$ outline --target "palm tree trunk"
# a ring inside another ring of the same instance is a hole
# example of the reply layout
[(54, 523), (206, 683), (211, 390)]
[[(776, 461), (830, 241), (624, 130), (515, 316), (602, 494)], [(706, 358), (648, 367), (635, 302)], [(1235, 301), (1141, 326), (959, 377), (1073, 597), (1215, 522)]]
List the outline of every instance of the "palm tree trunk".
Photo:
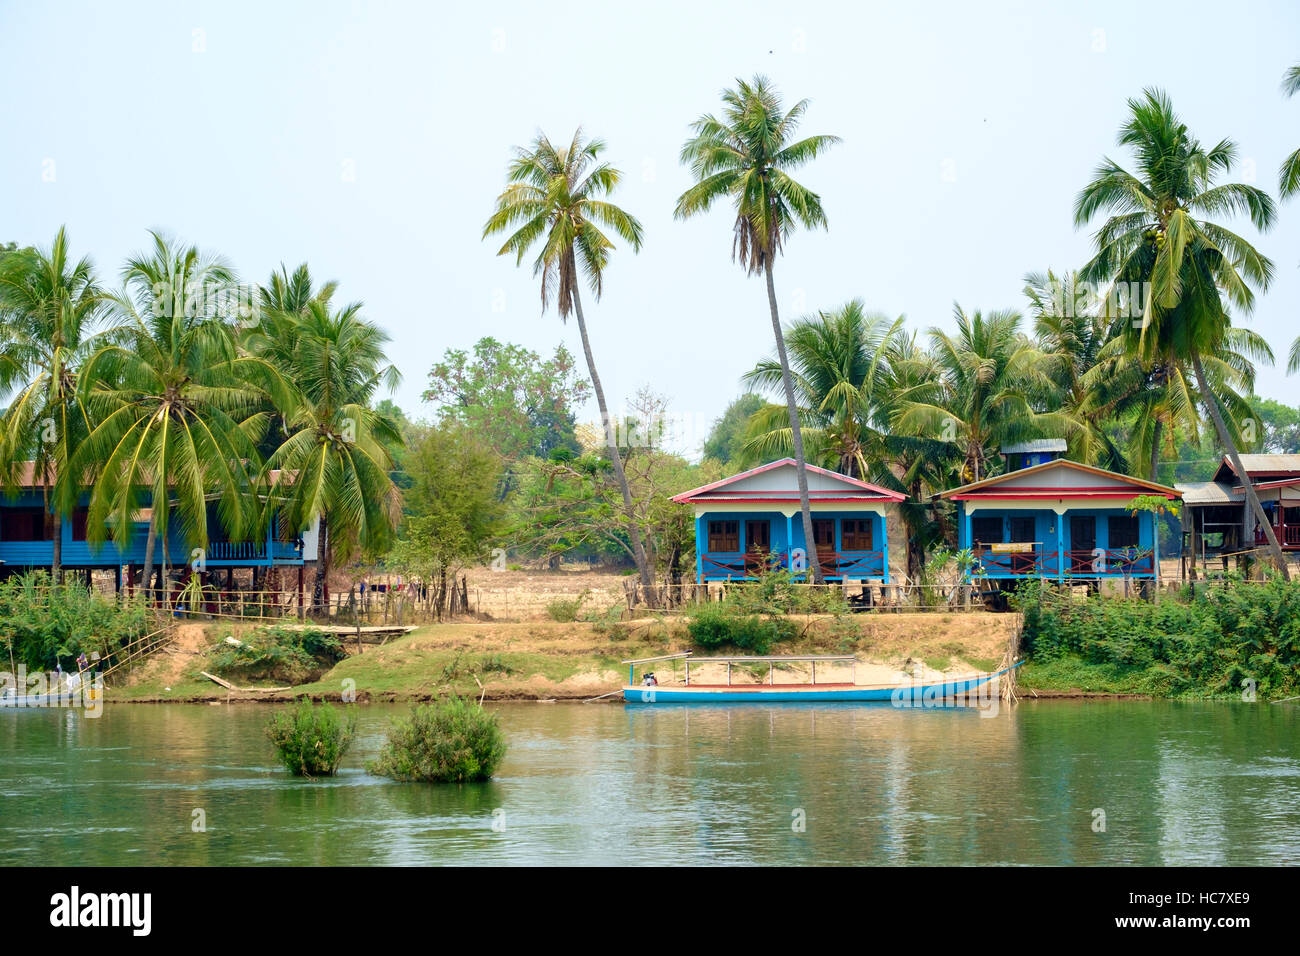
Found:
[(605, 396), (596, 368), (587, 330), (579, 293), (576, 287), (573, 292), (573, 301), (584, 354), (597, 401), (610, 458), (623, 499), (628, 532), (632, 545), (633, 554), (647, 602), (654, 606), (656, 602), (653, 592), (654, 579), (637, 522), (632, 497), (617, 444), (614, 428), (609, 416)]
[(767, 256), (764, 270), (769, 301), (770, 315), (782, 373), (782, 379), (791, 429), (802, 520), (809, 566), (813, 582), (819, 585), (825, 582), (816, 548), (810, 505), (806, 466), (802, 436), (793, 384), (783, 333), (780, 322), (773, 280), (771, 258)]
[(327, 579), (329, 568), (329, 556), (328, 525), (327, 516), (322, 513), (320, 517), (317, 545), (318, 549), (317, 560), (314, 578), (312, 603), (314, 608), (321, 608), (327, 601)]
[[(1220, 440), (1227, 452), (1237, 475), (1241, 478), (1248, 507), (1264, 530), (1271, 554), (1276, 565), (1285, 580), (1290, 580), (1284, 553), (1258, 498), (1251, 480), (1242, 465), (1237, 448), (1228, 432), (1215, 396), (1211, 392), (1198, 354), (1193, 353), (1192, 360), (1202, 398), (1210, 413)], [(1243, 540), (1243, 549), (1247, 543)], [(1246, 530), (1243, 526), (1243, 537)]]
[(157, 535), (156, 522), (156, 511), (151, 508), (150, 520), (147, 533), (142, 583), (142, 589), (147, 604), (153, 596), (153, 587), (151, 579), (154, 563), (154, 555)]

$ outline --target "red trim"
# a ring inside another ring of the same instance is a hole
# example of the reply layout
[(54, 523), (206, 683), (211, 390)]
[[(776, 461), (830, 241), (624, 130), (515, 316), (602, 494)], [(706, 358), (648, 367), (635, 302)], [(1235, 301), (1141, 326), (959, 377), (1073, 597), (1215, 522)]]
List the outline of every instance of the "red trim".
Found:
[[(796, 502), (800, 500), (797, 495), (790, 497), (768, 498), (729, 498), (717, 499), (711, 498), (701, 499), (701, 503), (785, 503)], [(878, 496), (861, 496), (826, 498), (810, 496), (810, 503), (838, 503), (875, 502), (891, 500)]]
[[(1073, 498), (1130, 499), (1144, 493), (1139, 491), (1091, 492), (1063, 492), (1058, 491), (1027, 494), (1020, 494), (1009, 492), (976, 493), (951, 495), (951, 500), (964, 501), (1005, 500), (1047, 500)], [(1165, 493), (1162, 497), (1172, 500), (1182, 495)]]

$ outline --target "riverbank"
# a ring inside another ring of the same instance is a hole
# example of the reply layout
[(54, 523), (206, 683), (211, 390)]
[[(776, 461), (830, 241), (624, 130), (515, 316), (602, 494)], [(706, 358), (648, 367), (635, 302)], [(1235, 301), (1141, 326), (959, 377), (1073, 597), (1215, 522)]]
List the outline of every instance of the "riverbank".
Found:
[[(415, 700), (450, 694), (484, 696), (489, 700), (585, 700), (619, 689), (628, 679), (623, 659), (654, 657), (693, 649), (683, 621), (673, 618), (646, 618), (620, 624), (535, 622), (513, 623), (471, 621), (431, 625), (378, 645), (343, 641), (347, 657), (311, 682), (287, 688), (265, 681), (233, 692), (203, 676), (209, 651), (228, 637), (249, 633), (252, 625), (185, 623), (172, 646), (142, 666), (124, 684), (107, 689), (108, 701), (282, 701), (303, 695), (334, 700), (351, 690), (359, 701)], [(990, 670), (998, 665), (1019, 622), (1017, 615), (920, 613), (907, 615), (798, 616), (797, 639), (773, 647), (772, 654), (854, 654), (858, 659), (857, 680), (864, 683)], [(659, 667), (660, 677), (668, 678), (671, 667)], [(707, 671), (691, 671), (707, 680)]]

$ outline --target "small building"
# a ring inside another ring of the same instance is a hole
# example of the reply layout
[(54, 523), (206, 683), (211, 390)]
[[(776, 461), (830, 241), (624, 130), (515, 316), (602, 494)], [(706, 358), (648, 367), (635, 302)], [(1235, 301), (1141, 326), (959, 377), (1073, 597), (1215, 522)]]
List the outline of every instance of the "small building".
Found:
[[(1247, 505), (1243, 480), (1225, 454), (1211, 481), (1178, 483), (1187, 510), (1184, 524), (1193, 558), (1244, 551), (1265, 545), (1268, 541), (1265, 532)], [(1289, 551), (1300, 551), (1300, 454), (1241, 454), (1240, 460), (1282, 547)]]
[[(76, 510), (64, 516), (58, 529), (46, 506), (43, 490), (30, 461), (20, 467), (17, 484), (0, 497), (0, 576), (53, 566), (54, 535), (61, 535), (61, 566), (66, 570), (110, 570), (129, 587), (137, 583), (136, 576), (143, 568), (151, 510), (147, 503), (135, 511), (130, 534), (113, 537), (96, 546), (88, 541), (89, 492), (84, 492)], [(294, 533), (273, 513), (266, 529), (253, 537), (232, 540), (220, 522), (215, 501), (207, 509), (208, 543), (197, 555), (195, 544), (187, 539), (180, 516), (174, 514), (166, 535), (157, 536), (154, 559), (157, 567), (190, 568), (201, 558), (201, 567), (207, 572), (254, 568), (293, 567), (301, 569), (316, 562), (318, 520), (304, 533)], [(271, 473), (272, 482), (280, 480), (280, 473)]]
[[(693, 506), (695, 514), (697, 577), (699, 583), (753, 578), (768, 568), (788, 568), (802, 580), (806, 575), (806, 548), (794, 459), (788, 457), (674, 496), (672, 501)], [(904, 540), (897, 505), (907, 496), (846, 475), (809, 465), (806, 469), (816, 546), (824, 577), (829, 580), (890, 582), (891, 570), (902, 568)]]
[[(976, 562), (972, 574), (1000, 583), (1032, 578), (1093, 582), (1118, 578), (1157, 579), (1159, 554), (1156, 515), (1148, 511), (1135, 512), (1128, 506), (1134, 497), (1155, 495), (1172, 500), (1182, 497), (1177, 489), (1056, 457), (943, 492), (934, 497), (956, 502), (959, 548), (972, 550)], [(1018, 454), (1007, 447), (1002, 453)]]

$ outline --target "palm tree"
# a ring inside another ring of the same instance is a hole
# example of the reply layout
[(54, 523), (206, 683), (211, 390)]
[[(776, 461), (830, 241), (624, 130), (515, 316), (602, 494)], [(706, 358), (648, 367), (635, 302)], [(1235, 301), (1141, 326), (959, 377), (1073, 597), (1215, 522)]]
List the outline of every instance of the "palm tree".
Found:
[(89, 429), (87, 414), (78, 396), (78, 376), (97, 339), (91, 330), (102, 315), (105, 301), (89, 257), (71, 263), (65, 227), (60, 228), (49, 250), (21, 249), (3, 257), (0, 277), (0, 388), (20, 387), (0, 422), (0, 477), (7, 488), (16, 488), (24, 478), (18, 472), (26, 460), (32, 460), (53, 526), (51, 577), (57, 582), (62, 578), (62, 518), (76, 507), (81, 488), (68, 464), (73, 450)]
[(1026, 275), (1025, 294), (1030, 304), (1035, 347), (1042, 354), (1050, 384), (1049, 393), (1042, 400), (1066, 413), (1075, 424), (1067, 436), (1072, 459), (1118, 471), (1128, 469), (1124, 456), (1107, 428), (1114, 416), (1117, 399), (1126, 394), (1121, 385), (1130, 385), (1140, 370), (1137, 361), (1123, 354), (1110, 361), (1103, 361), (1105, 347), (1112, 339), (1116, 320), (1084, 294), (1085, 287), (1074, 271), (1059, 277), (1051, 271)]
[(610, 463), (622, 495), (627, 530), (640, 580), (648, 599), (653, 601), (653, 570), (647, 558), (630, 489), (588, 335), (579, 287), (584, 278), (598, 302), (602, 293), (604, 272), (614, 245), (602, 228), (610, 230), (637, 252), (642, 244), (642, 227), (638, 220), (605, 199), (621, 181), (621, 172), (599, 159), (606, 146), (600, 139), (585, 141), (579, 128), (568, 147), (558, 149), (541, 133), (529, 148), (517, 148), (507, 174), (507, 187), (497, 198), (495, 211), (484, 226), (483, 237), (509, 233), (498, 254), (515, 254), (518, 265), (532, 246), (541, 243), (533, 268), (534, 277), (540, 277), (543, 313), (553, 297), (562, 322), (572, 313), (576, 318), (586, 361), (599, 409)]
[(901, 434), (934, 439), (937, 435), (958, 449), (961, 461), (958, 480), (966, 484), (988, 476), (989, 463), (1002, 445), (1030, 438), (1063, 434), (1078, 426), (1070, 414), (1057, 410), (1039, 411), (1032, 400), (1050, 391), (1051, 383), (1043, 356), (1019, 330), (1021, 314), (1008, 310), (985, 315), (978, 310), (969, 315), (957, 304), (953, 309), (958, 332), (955, 337), (935, 327), (929, 331), (931, 353), (939, 371), (942, 388), (938, 396), (930, 382), (920, 382), (900, 394), (892, 426)]
[[(783, 332), (807, 458), (845, 474), (865, 478), (880, 448), (884, 431), (878, 418), (880, 384), (888, 370), (883, 361), (886, 347), (903, 322), (868, 312), (861, 300), (854, 300), (837, 309), (800, 318)], [(768, 459), (789, 454), (793, 443), (785, 406), (767, 405), (751, 416), (747, 449)], [(771, 390), (783, 388), (785, 370), (777, 359), (766, 359), (743, 377), (743, 382)]]
[(276, 366), (293, 387), (281, 406), (287, 438), (267, 459), (259, 484), (268, 490), (268, 506), (278, 508), (292, 526), (303, 531), (319, 518), (318, 554), (313, 591), (313, 605), (328, 607), (328, 576), (334, 557), (347, 561), (355, 552), (376, 553), (389, 543), (400, 515), (400, 497), (389, 473), (393, 463), (387, 445), (402, 441), (397, 425), (368, 406), (370, 399), (381, 384), (393, 389), (401, 378), (396, 368), (387, 362), (383, 347), (389, 337), (362, 316), (359, 302), (331, 312), (327, 297), (309, 296), (302, 313), (268, 312), (246, 343), (251, 352)]
[[(1276, 212), (1268, 194), (1253, 186), (1235, 183), (1214, 184), (1217, 175), (1231, 172), (1237, 146), (1226, 138), (1208, 150), (1193, 138), (1162, 91), (1150, 89), (1128, 103), (1130, 117), (1121, 128), (1117, 143), (1134, 149), (1139, 171), (1132, 174), (1107, 157), (1075, 200), (1075, 226), (1086, 225), (1100, 212), (1109, 215), (1095, 237), (1098, 252), (1080, 272), (1085, 281), (1146, 284), (1149, 289), (1140, 321), (1130, 322), (1123, 331), (1129, 350), (1147, 365), (1190, 368), (1221, 443), (1242, 480), (1248, 509), (1264, 530), (1273, 559), (1284, 576), (1288, 576), (1282, 549), (1240, 460), (1238, 447), (1225, 421), (1221, 396), (1215, 394), (1206, 359), (1219, 353), (1230, 340), (1231, 321), (1223, 297), (1247, 314), (1254, 306), (1252, 284), (1266, 290), (1272, 276), (1272, 263), (1243, 238), (1203, 216), (1245, 213), (1259, 230), (1270, 228)], [(1235, 341), (1250, 351), (1248, 358), (1272, 359), (1261, 339)]]
[[(1284, 160), (1279, 172), (1279, 193), (1282, 199), (1286, 199), (1300, 192), (1300, 148), (1298, 148)], [(1282, 88), (1284, 95), (1290, 97), (1300, 93), (1300, 63), (1288, 69), (1283, 79)], [(1296, 338), (1291, 347), (1288, 364), (1288, 373), (1294, 373), (1300, 369), (1300, 337)]]
[(174, 517), (189, 547), (208, 547), (208, 500), (216, 498), (218, 520), (231, 536), (240, 536), (252, 526), (254, 516), (249, 504), (249, 462), (256, 462), (256, 440), (266, 425), (267, 414), (259, 410), (267, 396), (283, 393), (273, 369), (260, 360), (237, 353), (234, 326), (211, 308), (213, 288), (235, 281), (232, 270), (221, 260), (153, 233), (153, 250), (129, 260), (124, 271), (125, 289), (110, 299), (121, 325), (114, 340), (102, 345), (85, 363), (77, 392), (95, 425), (72, 457), (72, 474), (98, 474), (91, 495), (86, 537), (95, 544), (112, 535), (117, 541), (129, 541), (136, 515), (148, 492), (150, 511), (144, 566), (144, 588), (150, 589), (157, 537), (166, 541)]
[(773, 277), (773, 263), (796, 226), (826, 228), (827, 220), (819, 196), (794, 180), (790, 174), (839, 141), (839, 137), (818, 134), (792, 141), (792, 137), (809, 103), (805, 98), (785, 112), (780, 98), (764, 76), (756, 76), (751, 84), (737, 78), (736, 90), (724, 90), (722, 119), (704, 113), (692, 126), (693, 136), (682, 146), (681, 162), (689, 164), (696, 183), (679, 197), (674, 215), (681, 220), (707, 211), (720, 197), (731, 199), (736, 213), (732, 253), (749, 275), (761, 273), (766, 279), (771, 323), (781, 369), (809, 563), (814, 583), (824, 583), (814, 539), (802, 434), (797, 401), (778, 310)]

